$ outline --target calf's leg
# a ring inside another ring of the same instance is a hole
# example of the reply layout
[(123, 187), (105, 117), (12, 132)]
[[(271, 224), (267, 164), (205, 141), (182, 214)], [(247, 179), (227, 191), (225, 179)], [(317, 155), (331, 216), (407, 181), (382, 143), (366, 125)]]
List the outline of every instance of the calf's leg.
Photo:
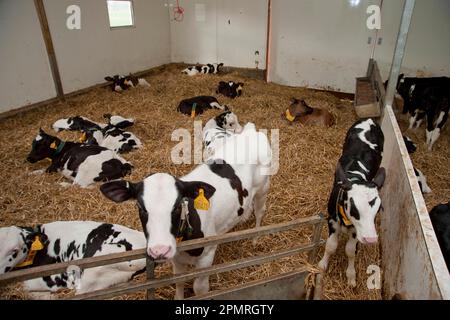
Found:
[(355, 287), (356, 287), (356, 276), (355, 263), (356, 249), (358, 241), (356, 238), (356, 232), (354, 229), (351, 235), (350, 234), (348, 240), (346, 244), (345, 250), (348, 260), (348, 264), (346, 272), (347, 281), (350, 286)]
[[(178, 262), (174, 259), (173, 258), (172, 262), (174, 274), (179, 274), (183, 273), (187, 271), (187, 267), (185, 264)], [(175, 300), (183, 300), (184, 298), (184, 282), (178, 282), (180, 283), (176, 283), (176, 287)]]
[(335, 253), (338, 245), (339, 234), (340, 232), (340, 227), (339, 222), (331, 218), (329, 218), (328, 221), (329, 236), (326, 242), (324, 255), (322, 259), (320, 261), (318, 265), (318, 267), (324, 271), (328, 270), (327, 269), (330, 257)]
[[(256, 192), (254, 199), (254, 212), (256, 221), (255, 225), (255, 229), (261, 226), (262, 219), (264, 218), (266, 211), (266, 202), (270, 184), (270, 180), (269, 176), (267, 176), (262, 188)], [(252, 241), (253, 245), (256, 245), (258, 238), (254, 238)]]
[[(209, 290), (209, 276), (201, 276), (203, 277), (199, 277), (194, 280), (193, 287), (195, 295), (197, 295), (206, 294)], [(213, 264), (214, 256), (215, 256), (216, 246), (214, 246), (213, 249), (209, 249), (207, 253), (199, 259), (197, 263), (196, 264), (196, 269), (208, 268), (209, 267)]]

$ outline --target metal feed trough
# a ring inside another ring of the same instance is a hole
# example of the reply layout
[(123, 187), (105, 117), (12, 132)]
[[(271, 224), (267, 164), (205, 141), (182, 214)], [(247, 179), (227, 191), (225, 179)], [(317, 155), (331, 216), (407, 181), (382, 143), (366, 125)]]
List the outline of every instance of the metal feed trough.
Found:
[[(176, 283), (188, 281), (201, 276), (208, 276), (262, 264), (301, 253), (308, 252), (308, 262), (313, 263), (317, 255), (317, 251), (324, 241), (320, 239), (324, 219), (322, 215), (313, 216), (279, 224), (233, 232), (206, 238), (181, 242), (176, 249), (180, 251), (184, 251), (258, 237), (285, 231), (300, 227), (312, 226), (313, 230), (310, 242), (295, 247), (272, 253), (237, 260), (212, 266), (208, 268), (194, 270), (186, 273), (173, 275), (155, 279), (154, 274), (155, 262), (147, 257), (145, 249), (136, 250), (120, 253), (94, 257), (15, 271), (0, 275), (0, 286), (13, 282), (17, 282), (65, 272), (69, 266), (77, 266), (84, 269), (121, 262), (147, 258), (147, 280), (142, 283), (127, 283), (104, 289), (74, 296), (70, 299), (78, 300), (95, 299), (107, 299), (126, 294), (147, 290), (147, 299), (153, 299), (155, 288), (167, 286)], [(306, 267), (300, 266), (296, 271), (280, 274), (261, 280), (249, 282), (230, 289), (214, 291), (202, 296), (195, 296), (189, 299), (237, 299), (241, 300), (256, 299), (304, 299), (306, 295), (305, 280), (309, 273)], [(319, 291), (314, 294), (317, 298)]]

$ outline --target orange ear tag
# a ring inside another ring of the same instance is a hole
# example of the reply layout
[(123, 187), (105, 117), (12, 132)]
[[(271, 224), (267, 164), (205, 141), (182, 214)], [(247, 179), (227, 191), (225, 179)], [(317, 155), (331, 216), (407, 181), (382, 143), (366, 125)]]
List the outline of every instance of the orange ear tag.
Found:
[(86, 142), (87, 138), (87, 136), (85, 132), (83, 132), (79, 140), (80, 143), (82, 143)]
[(352, 223), (348, 217), (347, 216), (342, 206), (339, 206), (339, 212), (345, 225), (346, 227), (347, 225), (347, 227), (352, 225)]
[(55, 149), (56, 150), (57, 149), (56, 142), (55, 140), (50, 146), (51, 149)]

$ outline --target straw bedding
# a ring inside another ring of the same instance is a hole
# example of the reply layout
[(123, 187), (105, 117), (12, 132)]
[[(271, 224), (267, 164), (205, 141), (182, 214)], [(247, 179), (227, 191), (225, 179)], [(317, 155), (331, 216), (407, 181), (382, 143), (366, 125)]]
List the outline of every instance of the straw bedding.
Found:
[[(119, 224), (142, 230), (134, 202), (115, 204), (102, 197), (97, 185), (91, 189), (82, 189), (77, 187), (63, 188), (57, 184), (65, 180), (60, 174), (33, 175), (32, 171), (45, 168), (48, 163), (28, 164), (25, 159), (31, 147), (31, 142), (41, 127), (53, 135), (50, 125), (57, 119), (74, 115), (82, 115), (101, 122), (104, 112), (134, 118), (138, 121), (131, 129), (144, 143), (144, 148), (123, 156), (134, 165), (135, 169), (129, 179), (137, 182), (151, 173), (166, 172), (179, 177), (191, 170), (195, 165), (175, 165), (170, 162), (170, 151), (178, 143), (171, 140), (171, 132), (178, 128), (185, 128), (193, 133), (193, 124), (190, 118), (175, 111), (180, 100), (197, 95), (214, 95), (218, 82), (222, 80), (240, 81), (245, 83), (243, 96), (234, 100), (219, 96), (219, 102), (229, 105), (238, 116), (241, 123), (254, 122), (260, 129), (280, 129), (280, 167), (278, 173), (273, 177), (267, 203), (267, 213), (262, 225), (274, 224), (312, 215), (321, 212), (326, 213), (327, 198), (332, 184), (335, 165), (340, 154), (346, 131), (357, 119), (350, 102), (341, 100), (330, 94), (301, 88), (293, 88), (242, 77), (236, 72), (228, 74), (188, 77), (181, 74), (182, 65), (170, 65), (149, 74), (146, 78), (151, 88), (138, 88), (117, 95), (106, 88), (98, 88), (84, 94), (3, 120), (0, 126), (0, 176), (2, 187), (0, 198), (0, 225), (31, 225), (59, 220), (92, 220)], [(368, 265), (381, 263), (378, 247), (360, 246), (356, 261), (358, 287), (354, 289), (347, 286), (345, 276), (346, 260), (343, 240), (336, 255), (331, 259), (328, 273), (324, 280), (324, 299), (381, 299), (380, 291), (366, 289), (366, 269)], [(306, 228), (260, 238), (256, 247), (249, 240), (220, 246), (217, 251), (215, 264), (283, 249), (307, 242), (312, 235), (312, 230)], [(211, 290), (221, 289), (283, 272), (291, 271), (305, 264), (305, 255), (298, 255), (262, 265), (217, 275), (210, 278)], [(280, 117), (292, 97), (305, 99), (311, 106), (329, 110), (336, 118), (336, 124), (333, 128), (306, 127), (296, 124), (290, 125)], [(444, 167), (450, 152), (448, 135), (438, 142), (437, 152), (426, 154), (419, 150), (417, 159), (435, 191), (432, 203), (443, 201), (448, 194), (448, 169), (442, 177), (442, 172), (431, 158), (439, 160)], [(27, 297), (17, 284), (0, 290), (1, 297), (8, 299), (23, 299)], [(174, 286), (156, 290), (157, 299), (173, 299)], [(170, 265), (164, 264), (156, 268), (157, 277), (172, 273)], [(58, 133), (59, 138), (75, 140), (80, 134), (69, 132)], [(204, 123), (220, 111), (211, 110), (198, 117)], [(138, 293), (117, 298), (122, 299), (144, 299), (145, 293)], [(254, 227), (253, 218), (236, 228), (236, 230)], [(328, 235), (325, 227), (323, 233), (324, 238)], [(71, 294), (66, 292), (58, 297)], [(135, 281), (144, 280), (143, 276)]]

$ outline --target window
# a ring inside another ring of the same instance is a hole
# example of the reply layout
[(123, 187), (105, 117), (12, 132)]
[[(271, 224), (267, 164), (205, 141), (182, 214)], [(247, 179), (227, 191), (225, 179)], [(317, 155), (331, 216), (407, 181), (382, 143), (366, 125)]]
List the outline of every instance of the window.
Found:
[(127, 27), (134, 26), (134, 19), (132, 1), (130, 0), (107, 0), (107, 4), (109, 19), (109, 23), (111, 28), (122, 27)]

